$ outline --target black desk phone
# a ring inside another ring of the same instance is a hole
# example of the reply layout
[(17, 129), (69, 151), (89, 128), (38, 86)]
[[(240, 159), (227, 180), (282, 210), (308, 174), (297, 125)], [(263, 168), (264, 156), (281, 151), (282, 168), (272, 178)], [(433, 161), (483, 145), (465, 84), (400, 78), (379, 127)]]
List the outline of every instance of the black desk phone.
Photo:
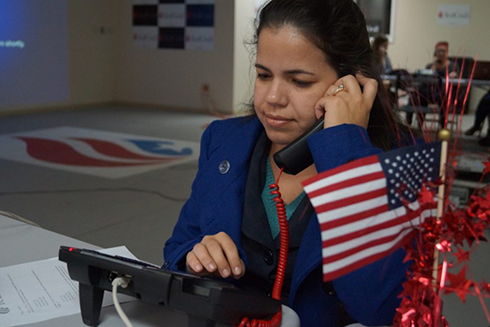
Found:
[(112, 281), (117, 277), (123, 276), (129, 278), (130, 282), (127, 288), (120, 288), (118, 292), (137, 298), (148, 303), (165, 306), (173, 310), (187, 313), (189, 320), (189, 327), (213, 327), (217, 322), (232, 325), (237, 325), (243, 317), (253, 317), (268, 319), (280, 310), (281, 302), (264, 295), (259, 295), (244, 291), (227, 282), (172, 271), (147, 263), (123, 257), (110, 255), (91, 250), (61, 246), (59, 252), (59, 260), (67, 263), (70, 278), (79, 282), (79, 293), (82, 319), (87, 326), (98, 326), (104, 292), (112, 290)]

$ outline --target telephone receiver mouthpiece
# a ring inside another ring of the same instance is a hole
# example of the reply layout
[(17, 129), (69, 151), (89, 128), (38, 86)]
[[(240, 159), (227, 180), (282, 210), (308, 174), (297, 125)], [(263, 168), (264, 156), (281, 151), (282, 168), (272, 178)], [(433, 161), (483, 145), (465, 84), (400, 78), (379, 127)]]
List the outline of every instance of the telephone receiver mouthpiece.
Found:
[(307, 168), (313, 163), (313, 158), (306, 139), (311, 135), (324, 129), (324, 117), (322, 117), (313, 126), (294, 141), (284, 148), (274, 154), (273, 158), (276, 164), (280, 169), (284, 168), (284, 173), (295, 175)]

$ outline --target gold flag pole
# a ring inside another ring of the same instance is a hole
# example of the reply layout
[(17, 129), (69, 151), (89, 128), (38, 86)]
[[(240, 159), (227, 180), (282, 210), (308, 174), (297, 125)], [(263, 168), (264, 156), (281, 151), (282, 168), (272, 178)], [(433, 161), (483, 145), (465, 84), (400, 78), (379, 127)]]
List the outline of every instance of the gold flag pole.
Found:
[[(448, 144), (449, 139), (450, 141), (451, 134), (449, 130), (444, 128), (440, 130), (438, 134), (438, 138), (442, 141), (441, 150), (440, 170), (441, 184), (438, 188), (438, 195), (437, 216), (437, 220), (440, 220), (443, 214), (444, 206), (444, 195), (445, 189), (446, 169), (447, 158)], [(437, 282), (438, 260), (439, 252), (436, 248), (434, 254), (433, 273), (434, 281)]]
[[(451, 134), (449, 130), (443, 127), (438, 134), (438, 138), (442, 141), (441, 148), (440, 173), (441, 180), (441, 184), (438, 189), (438, 197), (437, 216), (437, 220), (440, 220), (442, 218), (444, 211), (444, 197), (445, 191), (446, 169), (448, 146), (448, 141), (450, 140)], [(434, 327), (439, 327), (441, 322), (442, 304), (440, 297), (440, 292), (445, 284), (444, 271), (441, 275), (441, 279), (439, 287), (439, 298), (437, 298), (434, 308)], [(437, 248), (434, 248), (433, 276), (433, 283), (435, 287), (437, 287), (439, 256), (439, 252)]]

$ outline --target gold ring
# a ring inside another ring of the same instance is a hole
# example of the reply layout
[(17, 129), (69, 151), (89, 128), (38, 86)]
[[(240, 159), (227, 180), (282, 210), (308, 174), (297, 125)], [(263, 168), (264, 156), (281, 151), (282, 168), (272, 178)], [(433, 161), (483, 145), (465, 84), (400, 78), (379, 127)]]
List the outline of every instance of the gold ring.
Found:
[(343, 84), (340, 84), (334, 91), (333, 95), (335, 96), (336, 95), (340, 92), (345, 91), (346, 91), (346, 90)]

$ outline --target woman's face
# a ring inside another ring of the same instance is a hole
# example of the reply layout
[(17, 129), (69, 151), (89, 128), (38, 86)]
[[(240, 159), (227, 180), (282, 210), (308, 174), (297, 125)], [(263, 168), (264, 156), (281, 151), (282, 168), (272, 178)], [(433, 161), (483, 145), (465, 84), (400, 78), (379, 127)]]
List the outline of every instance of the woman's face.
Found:
[(447, 53), (446, 48), (445, 46), (439, 46), (435, 48), (435, 52), (434, 55), (436, 56), (437, 60), (440, 60), (441, 62), (445, 61), (447, 57)]
[(385, 42), (381, 44), (380, 45), (378, 49), (378, 52), (381, 57), (384, 57), (386, 55), (388, 48), (388, 42)]
[(313, 125), (316, 121), (315, 110), (315, 104), (325, 93), (329, 86), (339, 79), (334, 69), (326, 62), (323, 52), (300, 33), (298, 29), (290, 26), (285, 26), (278, 29), (274, 28), (266, 28), (262, 30), (259, 36), (257, 48), (256, 70), (257, 74), (254, 93), (254, 105), (256, 113), (274, 147), (279, 149), (290, 143)]

